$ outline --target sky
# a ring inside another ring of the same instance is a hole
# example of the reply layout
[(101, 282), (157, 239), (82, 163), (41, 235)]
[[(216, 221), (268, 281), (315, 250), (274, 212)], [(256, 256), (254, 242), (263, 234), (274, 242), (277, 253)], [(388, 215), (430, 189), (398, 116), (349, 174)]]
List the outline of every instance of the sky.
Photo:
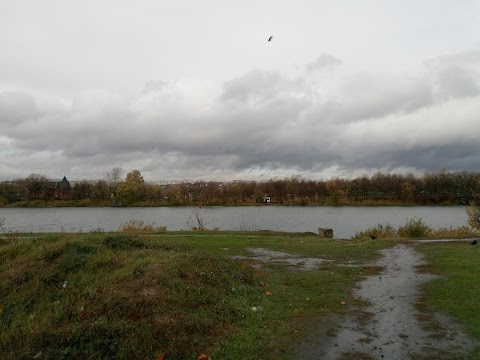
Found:
[(69, 180), (100, 180), (115, 166), (126, 171), (139, 170), (146, 181), (193, 180), (215, 181), (284, 179), (295, 175), (306, 179), (353, 178), (378, 172), (419, 175), (439, 171), (480, 171), (480, 0), (242, 0), (169, 0), (0, 0), (0, 180), (23, 178), (33, 173), (59, 179), (65, 175)]

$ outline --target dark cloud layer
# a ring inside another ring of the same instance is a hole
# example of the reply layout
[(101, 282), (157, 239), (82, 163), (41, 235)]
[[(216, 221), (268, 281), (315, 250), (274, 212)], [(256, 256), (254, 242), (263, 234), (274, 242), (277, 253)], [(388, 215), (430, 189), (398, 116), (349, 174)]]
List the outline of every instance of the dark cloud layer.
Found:
[[(127, 170), (139, 169), (148, 180), (175, 179), (218, 179), (260, 178), (301, 174), (310, 177), (350, 176), (379, 171), (436, 171), (440, 169), (477, 171), (480, 163), (480, 122), (478, 118), (480, 111), (479, 77), (473, 66), (478, 59), (470, 57), (468, 62), (439, 59), (434, 66), (429, 66), (430, 75), (412, 78), (403, 76), (371, 73), (359, 73), (345, 78), (329, 96), (318, 92), (318, 84), (303, 78), (288, 78), (275, 71), (253, 70), (228, 81), (216, 92), (198, 91), (198, 84), (191, 82), (152, 81), (135, 97), (127, 100), (103, 90), (85, 92), (74, 98), (70, 106), (51, 106), (27, 93), (15, 92), (0, 92), (0, 170), (2, 179), (24, 176), (34, 172), (56, 177), (64, 173), (75, 179), (103, 177), (111, 167), (120, 166)], [(319, 67), (337, 63), (335, 59), (323, 55), (309, 65)]]

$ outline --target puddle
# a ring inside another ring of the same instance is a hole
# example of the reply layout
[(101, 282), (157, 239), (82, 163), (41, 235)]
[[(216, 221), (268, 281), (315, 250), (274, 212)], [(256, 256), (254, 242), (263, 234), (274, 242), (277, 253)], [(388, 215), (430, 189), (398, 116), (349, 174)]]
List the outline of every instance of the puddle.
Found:
[(326, 336), (324, 331), (309, 343), (301, 346), (294, 359), (301, 360), (320, 359), (324, 360), (343, 359), (387, 359), (392, 360), (415, 359), (455, 359), (467, 357), (477, 344), (464, 334), (459, 324), (449, 317), (436, 315), (423, 317), (426, 322), (421, 323), (422, 315), (415, 307), (416, 300), (419, 294), (419, 286), (435, 278), (435, 276), (427, 274), (420, 274), (415, 271), (415, 266), (425, 264), (421, 255), (412, 248), (404, 245), (399, 245), (382, 251), (382, 258), (375, 264), (384, 270), (378, 275), (370, 277), (359, 283), (353, 295), (367, 301), (373, 305), (362, 309), (353, 309), (350, 315), (336, 318), (337, 326), (334, 336)]
[(262, 248), (246, 248), (253, 255), (245, 256), (234, 256), (233, 259), (247, 259), (256, 261), (260, 263), (271, 264), (275, 264), (287, 266), (292, 267), (296, 269), (303, 270), (313, 270), (318, 268), (322, 264), (333, 261), (329, 260), (317, 258), (312, 258), (300, 257), (296, 255), (284, 252), (270, 250)]

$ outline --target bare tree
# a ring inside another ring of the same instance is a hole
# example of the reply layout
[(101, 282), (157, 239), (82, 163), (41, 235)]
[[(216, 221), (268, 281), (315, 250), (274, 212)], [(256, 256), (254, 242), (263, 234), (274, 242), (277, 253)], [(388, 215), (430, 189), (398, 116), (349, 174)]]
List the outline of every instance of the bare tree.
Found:
[(116, 192), (119, 185), (122, 181), (122, 179), (124, 171), (122, 168), (118, 167), (114, 167), (112, 170), (107, 172), (105, 178), (108, 185), (109, 191), (111, 196), (113, 197)]
[(106, 173), (106, 181), (113, 184), (118, 185), (118, 183), (122, 181), (122, 179), (124, 171), (122, 168), (118, 167), (114, 167), (112, 170)]

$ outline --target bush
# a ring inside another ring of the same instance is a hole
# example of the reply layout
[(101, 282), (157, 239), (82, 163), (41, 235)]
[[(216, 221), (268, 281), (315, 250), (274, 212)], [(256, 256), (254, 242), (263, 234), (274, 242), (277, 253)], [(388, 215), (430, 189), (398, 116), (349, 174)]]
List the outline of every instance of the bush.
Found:
[(418, 219), (408, 219), (405, 225), (398, 228), (398, 236), (402, 237), (415, 238), (425, 237), (430, 234), (431, 230), (424, 222), (422, 218)]

